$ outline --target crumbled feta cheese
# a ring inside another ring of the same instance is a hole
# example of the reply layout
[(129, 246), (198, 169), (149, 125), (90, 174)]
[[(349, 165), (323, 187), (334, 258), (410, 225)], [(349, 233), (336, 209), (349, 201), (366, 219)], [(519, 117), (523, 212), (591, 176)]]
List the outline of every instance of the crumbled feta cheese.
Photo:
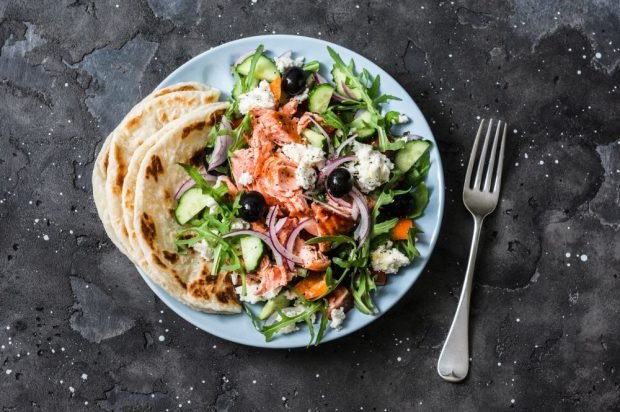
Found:
[(391, 248), (392, 243), (388, 241), (387, 243), (378, 247), (378, 248), (371, 252), (371, 263), (373, 271), (383, 272), (387, 274), (392, 274), (397, 273), (400, 268), (409, 264), (409, 259), (401, 252), (396, 248)]
[(330, 327), (334, 329), (341, 329), (344, 321), (346, 317), (346, 315), (343, 309), (344, 308), (337, 308), (332, 310), (330, 313), (331, 317)]
[(277, 69), (283, 74), (288, 68), (295, 67), (302, 67), (305, 59), (302, 55), (294, 59), (291, 56), (289, 52), (287, 54), (277, 57), (274, 60)]
[(282, 153), (298, 165), (295, 174), (297, 184), (301, 187), (307, 190), (313, 188), (317, 178), (315, 167), (320, 168), (324, 166), (325, 162), (325, 153), (319, 148), (314, 146), (295, 143), (282, 146)]
[(410, 120), (406, 115), (402, 114), (400, 114), (396, 122), (396, 124), (404, 124), (409, 122)]
[(298, 166), (295, 172), (296, 184), (306, 190), (312, 189), (316, 182), (317, 178), (317, 174), (314, 168), (308, 163), (302, 161)]
[(281, 289), (281, 287), (276, 288), (270, 291), (268, 291), (262, 294), (258, 294), (257, 291), (261, 284), (257, 283), (249, 284), (249, 282), (246, 286), (246, 294), (244, 297), (242, 294), (242, 286), (235, 287), (235, 291), (239, 296), (239, 300), (247, 302), (253, 304), (271, 299), (278, 295)]
[(212, 260), (213, 258), (213, 250), (207, 241), (203, 240), (202, 240), (192, 245), (193, 249), (197, 252), (206, 260)]
[(239, 177), (239, 181), (238, 183), (244, 186), (246, 186), (252, 183), (253, 183), (254, 180), (251, 174), (247, 172), (242, 172), (240, 176)]
[(236, 285), (238, 281), (239, 277), (239, 273), (234, 271), (230, 273), (231, 284)]
[(241, 230), (250, 229), (250, 224), (244, 220), (239, 218), (234, 218), (231, 223), (231, 227), (230, 225), (231, 230)]
[(282, 147), (282, 153), (294, 162), (298, 164), (303, 162), (307, 163), (311, 166), (321, 168), (325, 162), (325, 154), (322, 149), (314, 146), (295, 143), (287, 144)]
[(307, 87), (302, 93), (295, 96), (292, 98), (294, 99), (301, 103), (307, 99), (309, 95), (309, 90)]
[(259, 83), (258, 87), (255, 88), (246, 93), (240, 95), (238, 108), (242, 114), (246, 114), (254, 108), (261, 108), (274, 109), (276, 104), (275, 98), (270, 89), (269, 83), (263, 80)]
[(382, 153), (373, 149), (371, 145), (361, 143), (357, 142), (353, 142), (353, 152), (355, 153), (357, 160), (349, 166), (349, 170), (355, 177), (362, 192), (368, 193), (385, 183), (389, 180), (390, 172), (394, 166), (392, 162)]

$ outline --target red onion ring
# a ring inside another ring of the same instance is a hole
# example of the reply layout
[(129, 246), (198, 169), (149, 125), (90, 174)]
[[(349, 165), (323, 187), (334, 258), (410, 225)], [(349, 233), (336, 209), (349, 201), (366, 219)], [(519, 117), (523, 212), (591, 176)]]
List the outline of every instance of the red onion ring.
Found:
[[(302, 219), (289, 236), (286, 243), (286, 249), (291, 255), (293, 252), (295, 241), (303, 229), (311, 222), (311, 218)], [(291, 271), (295, 269), (295, 265), (292, 261), (288, 261), (288, 266)]]
[(237, 230), (223, 235), (222, 238), (226, 238), (241, 235), (250, 235), (255, 236), (261, 239), (271, 250), (274, 256), (275, 261), (278, 266), (283, 266), (283, 261), (282, 256), (278, 253), (273, 244), (270, 238), (266, 235), (262, 233), (256, 231), (250, 230)]
[(279, 232), (284, 226), (288, 220), (288, 217), (284, 217), (284, 218), (279, 219), (275, 226), (276, 233), (277, 232)]
[(353, 187), (351, 192), (354, 202), (360, 211), (360, 221), (354, 232), (354, 238), (361, 244), (365, 241), (370, 231), (370, 215), (366, 201), (366, 200), (356, 187)]
[[(195, 183), (193, 179), (189, 178), (182, 183), (177, 190), (175, 194), (175, 199), (179, 199), (186, 191), (195, 185)], [(214, 183), (217, 179), (216, 177), (211, 175), (207, 173), (201, 173), (201, 175), (206, 181)]]
[(327, 203), (311, 197), (310, 196), (302, 195), (305, 198), (312, 201), (317, 204), (337, 214), (346, 218), (350, 218), (352, 216), (351, 215)]
[(331, 141), (331, 137), (329, 135), (323, 128), (313, 117), (314, 116), (309, 116), (309, 118), (313, 124), (317, 127), (326, 140), (328, 148), (328, 152), (329, 154), (333, 153), (333, 146)]
[(344, 207), (350, 209), (352, 209), (353, 205), (340, 198), (337, 198), (333, 196), (328, 192), (327, 194), (330, 200), (331, 200), (339, 205), (339, 206)]
[(217, 137), (210, 161), (208, 171), (212, 170), (224, 163), (227, 159), (228, 151), (233, 142), (232, 137), (227, 135), (222, 135)]
[(222, 116), (220, 123), (220, 128), (226, 129), (229, 130), (233, 130), (232, 125), (229, 120), (226, 116)]
[(234, 63), (233, 66), (237, 66), (240, 64), (250, 56), (256, 53), (256, 49), (251, 49), (253, 50), (250, 50), (241, 54)]
[(357, 134), (353, 134), (344, 141), (341, 144), (337, 149), (336, 152), (336, 156), (339, 157), (341, 152), (345, 147), (353, 142), (357, 138)]
[(286, 249), (280, 242), (278, 238), (275, 226), (275, 222), (279, 208), (280, 207), (276, 205), (271, 208), (267, 217), (267, 225), (269, 229), (269, 234), (273, 244), (276, 250), (286, 259), (295, 263), (302, 263), (301, 259), (288, 251)]
[(336, 101), (341, 102), (350, 101), (351, 99), (338, 93), (334, 91), (332, 94), (332, 99)]
[(327, 80), (323, 77), (317, 72), (316, 72), (312, 74), (313, 79), (317, 85), (327, 83)]
[(353, 93), (351, 89), (347, 86), (345, 81), (343, 80), (341, 80), (340, 84), (344, 93), (349, 99), (357, 101), (358, 100), (356, 97)]
[(424, 139), (423, 138), (422, 136), (411, 134), (408, 130), (407, 133), (406, 131), (402, 137), (407, 141), (418, 140)]
[(328, 161), (323, 169), (321, 169), (318, 179), (320, 185), (334, 169), (347, 162), (357, 160), (357, 158), (351, 154), (347, 156), (334, 158)]

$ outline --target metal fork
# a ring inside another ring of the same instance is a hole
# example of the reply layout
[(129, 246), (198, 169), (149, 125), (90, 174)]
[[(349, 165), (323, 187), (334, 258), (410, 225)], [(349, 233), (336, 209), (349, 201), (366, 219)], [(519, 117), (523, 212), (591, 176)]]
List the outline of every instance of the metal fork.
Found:
[[(487, 151), (492, 134), (493, 124), (492, 118), (488, 123), (486, 136), (478, 159), (478, 148), (483, 132), (484, 118), (480, 124), (473, 146), (466, 174), (463, 192), (463, 201), (465, 206), (473, 216), (474, 222), (474, 227), (471, 248), (464, 282), (455, 316), (438, 360), (437, 371), (444, 380), (451, 382), (459, 382), (467, 376), (469, 368), (468, 328), (470, 299), (473, 275), (482, 224), (486, 216), (494, 211), (498, 203), (500, 190), (507, 125), (498, 120), (489, 159), (487, 159)], [(477, 171), (472, 184), (472, 172), (477, 159)], [(482, 178), (486, 168), (486, 175), (483, 185)], [(497, 152), (500, 135), (499, 156)], [(497, 166), (495, 171), (496, 158)]]

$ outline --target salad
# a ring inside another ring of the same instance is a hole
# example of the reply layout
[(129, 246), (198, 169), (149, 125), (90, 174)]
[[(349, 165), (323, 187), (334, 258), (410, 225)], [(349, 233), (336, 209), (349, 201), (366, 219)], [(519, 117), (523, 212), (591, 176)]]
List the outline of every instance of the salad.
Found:
[[(289, 51), (273, 59), (260, 47), (239, 57), (231, 68), (234, 83), (227, 112), (210, 132), (202, 167), (181, 164), (191, 179), (178, 190), (175, 216), (182, 229), (174, 234), (179, 253), (198, 253), (211, 263), (211, 274), (230, 273), (238, 297), (257, 330), (269, 340), (277, 335), (295, 332), (303, 322), (308, 325), (310, 343), (318, 344), (328, 328), (342, 329), (348, 310), (357, 310), (367, 315), (375, 314), (374, 294), (405, 266), (418, 256), (416, 219), (421, 216), (428, 202), (429, 193), (424, 181), (430, 165), (430, 142), (407, 132), (397, 134), (409, 120), (404, 114), (393, 111), (382, 112), (381, 105), (398, 97), (381, 93), (380, 77), (356, 68), (354, 62), (344, 62), (336, 52), (328, 47), (332, 62), (307, 61)], [(329, 81), (320, 74), (321, 67), (330, 73)], [(252, 304), (262, 304), (260, 311), (252, 310)]]

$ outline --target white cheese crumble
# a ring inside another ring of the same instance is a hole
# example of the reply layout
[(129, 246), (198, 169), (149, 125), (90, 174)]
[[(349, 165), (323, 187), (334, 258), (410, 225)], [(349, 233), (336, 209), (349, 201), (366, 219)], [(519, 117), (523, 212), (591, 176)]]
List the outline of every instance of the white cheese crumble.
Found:
[(368, 193), (385, 183), (389, 180), (390, 172), (394, 167), (393, 163), (382, 153), (373, 149), (371, 145), (361, 143), (357, 142), (353, 142), (353, 151), (357, 159), (354, 163), (349, 165), (349, 170), (355, 177), (362, 192)]
[(295, 172), (296, 184), (306, 190), (314, 188), (317, 178), (317, 174), (314, 168), (308, 163), (302, 162), (298, 166)]
[(251, 174), (247, 172), (242, 172), (240, 176), (239, 177), (239, 181), (238, 183), (244, 186), (246, 186), (253, 183), (254, 180)]
[(387, 241), (387, 243), (378, 247), (378, 248), (371, 252), (371, 263), (373, 271), (383, 272), (387, 274), (396, 274), (400, 268), (409, 264), (409, 259), (401, 252), (396, 248), (391, 248), (392, 242)]
[(231, 227), (230, 225), (231, 230), (241, 230), (250, 229), (251, 225), (249, 223), (242, 219), (238, 218), (234, 218), (231, 223)]
[(310, 164), (312, 166), (322, 168), (325, 162), (325, 154), (322, 149), (314, 146), (295, 143), (290, 144), (287, 144), (282, 147), (282, 153), (291, 160), (296, 163), (299, 164), (303, 162)]
[(344, 312), (343, 308), (337, 308), (332, 310), (330, 313), (331, 318), (330, 327), (334, 329), (342, 329), (344, 320), (345, 320), (346, 316), (345, 312)]
[(259, 83), (258, 87), (255, 88), (246, 93), (240, 95), (238, 108), (242, 114), (246, 114), (255, 108), (259, 108), (274, 109), (276, 104), (275, 98), (270, 89), (269, 83), (263, 80)]
[(274, 60), (276, 67), (280, 73), (284, 73), (288, 68), (295, 67), (302, 67), (304, 63), (305, 58), (302, 56), (296, 57), (298, 58), (293, 59), (290, 54), (286, 54), (275, 58)]
[(406, 115), (402, 114), (400, 114), (396, 122), (396, 124), (404, 124), (409, 122), (410, 120)]
[(297, 100), (300, 104), (301, 103), (307, 99), (308, 99), (309, 94), (309, 90), (307, 87), (302, 93), (294, 96), (293, 99)]
[(282, 146), (282, 153), (298, 165), (295, 174), (297, 185), (307, 190), (314, 187), (317, 177), (315, 167), (320, 168), (324, 166), (325, 162), (325, 153), (319, 148), (314, 146), (295, 143)]
[(193, 249), (197, 252), (206, 260), (212, 260), (213, 258), (213, 250), (209, 244), (209, 243), (204, 240), (202, 240), (192, 245)]
[(260, 286), (259, 282), (252, 284), (246, 284), (246, 294), (244, 297), (242, 294), (242, 286), (235, 287), (235, 291), (239, 296), (240, 300), (253, 304), (263, 301), (269, 300), (277, 296), (281, 289), (281, 287), (276, 288), (272, 290), (266, 292), (262, 294), (258, 294), (257, 291)]

